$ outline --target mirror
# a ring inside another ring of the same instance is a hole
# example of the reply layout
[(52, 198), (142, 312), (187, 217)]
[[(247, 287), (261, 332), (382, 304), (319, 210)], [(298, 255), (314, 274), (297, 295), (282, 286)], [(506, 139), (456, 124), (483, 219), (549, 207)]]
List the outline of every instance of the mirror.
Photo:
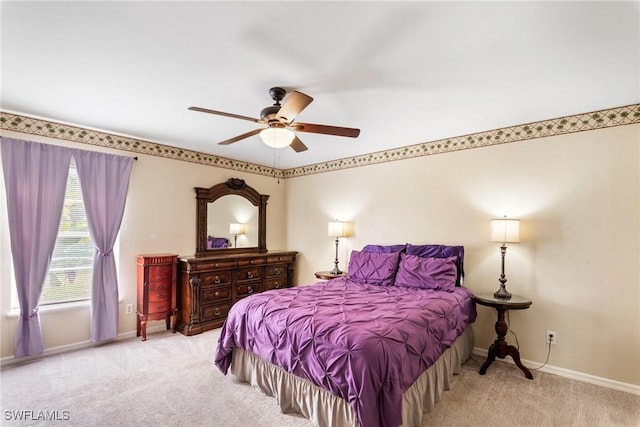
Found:
[(209, 188), (195, 188), (197, 203), (197, 223), (196, 256), (204, 256), (214, 254), (238, 252), (266, 252), (266, 204), (269, 196), (260, 194), (241, 179), (231, 178), (227, 182), (215, 185)]
[[(219, 198), (215, 201), (207, 204), (207, 249), (254, 247), (258, 247), (258, 208), (242, 196), (234, 195), (227, 195)], [(231, 226), (231, 224), (237, 224), (237, 226)]]

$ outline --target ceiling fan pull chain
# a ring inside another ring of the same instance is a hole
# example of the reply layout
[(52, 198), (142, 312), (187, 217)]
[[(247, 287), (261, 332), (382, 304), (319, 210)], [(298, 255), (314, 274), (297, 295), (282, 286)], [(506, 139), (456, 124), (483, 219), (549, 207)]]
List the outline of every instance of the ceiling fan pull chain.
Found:
[(275, 178), (276, 176), (277, 180), (277, 184), (280, 184), (280, 176), (278, 175), (276, 165), (277, 167), (276, 160), (276, 148), (274, 145), (273, 150), (273, 173)]

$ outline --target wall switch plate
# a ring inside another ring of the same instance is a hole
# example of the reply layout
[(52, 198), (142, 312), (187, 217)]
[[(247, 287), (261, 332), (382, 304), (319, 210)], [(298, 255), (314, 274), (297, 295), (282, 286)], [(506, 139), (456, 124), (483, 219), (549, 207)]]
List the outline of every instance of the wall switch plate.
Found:
[(132, 304), (127, 304), (126, 307), (126, 314), (129, 315), (135, 314), (134, 313), (134, 305)]

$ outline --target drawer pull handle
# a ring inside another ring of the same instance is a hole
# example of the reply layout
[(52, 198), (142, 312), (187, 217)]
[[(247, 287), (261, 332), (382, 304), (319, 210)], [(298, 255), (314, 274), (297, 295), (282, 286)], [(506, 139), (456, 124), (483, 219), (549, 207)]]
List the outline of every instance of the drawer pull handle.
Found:
[(214, 267), (218, 268), (216, 267), (219, 267), (219, 265), (220, 264), (216, 263), (215, 262)]
[(220, 293), (221, 292), (217, 291), (214, 293), (214, 297), (215, 295), (216, 297), (220, 295)]
[(221, 282), (220, 278), (219, 276), (215, 276), (214, 284), (215, 283), (217, 284)]
[(276, 275), (279, 275), (280, 273), (280, 269), (278, 268), (277, 267), (274, 271)]
[(249, 279), (253, 278), (253, 276), (252, 272), (248, 272), (247, 275), (247, 276)]
[(149, 283), (148, 282), (144, 282), (144, 285), (143, 285), (146, 289), (149, 285)]
[(220, 311), (219, 308), (215, 308), (214, 311), (214, 315), (220, 315)]
[(280, 287), (280, 286), (279, 282), (275, 282), (274, 284), (274, 288), (276, 288), (276, 289)]
[(249, 286), (247, 292), (249, 293), (247, 294), (252, 294), (254, 292), (252, 287)]

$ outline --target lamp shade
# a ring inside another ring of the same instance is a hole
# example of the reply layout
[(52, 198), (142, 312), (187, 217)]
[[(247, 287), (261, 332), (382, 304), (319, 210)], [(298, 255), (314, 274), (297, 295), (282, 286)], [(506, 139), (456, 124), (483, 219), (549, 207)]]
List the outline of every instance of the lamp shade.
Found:
[(271, 147), (277, 148), (281, 148), (289, 146), (293, 140), (295, 136), (294, 132), (290, 130), (283, 127), (270, 127), (265, 129), (260, 132), (260, 136), (263, 142), (267, 145)]
[(520, 221), (519, 219), (512, 219), (503, 218), (499, 219), (491, 219), (491, 242), (512, 243), (519, 243), (520, 241), (519, 235)]
[(328, 223), (328, 236), (331, 237), (346, 237), (347, 235), (347, 229), (346, 224), (345, 222), (337, 221), (332, 221)]
[(234, 235), (240, 235), (244, 234), (244, 229), (243, 224), (237, 223), (231, 223), (229, 226), (229, 234)]

